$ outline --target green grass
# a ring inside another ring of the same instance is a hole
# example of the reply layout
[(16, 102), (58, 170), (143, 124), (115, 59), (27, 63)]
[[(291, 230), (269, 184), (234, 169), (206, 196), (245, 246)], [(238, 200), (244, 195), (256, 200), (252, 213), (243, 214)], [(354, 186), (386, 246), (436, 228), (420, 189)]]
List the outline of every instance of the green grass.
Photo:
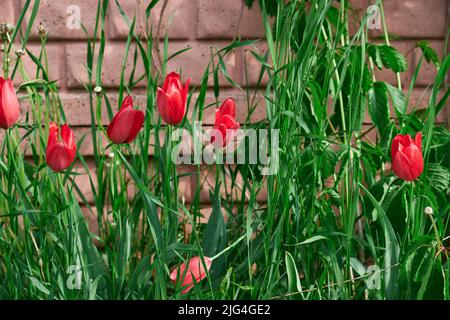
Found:
[[(256, 41), (234, 41), (223, 50), (211, 50), (211, 61), (207, 70), (198, 70), (203, 76), (200, 87), (190, 89), (189, 106), (194, 116), (178, 126), (193, 131), (193, 120), (202, 120), (205, 107), (205, 102), (208, 80), (212, 79), (215, 97), (221, 97), (217, 75), (222, 74), (235, 86), (247, 94), (247, 108), (254, 111), (256, 92), (264, 90), (267, 118), (254, 124), (248, 116), (242, 128), (279, 129), (279, 169), (275, 175), (262, 176), (256, 164), (209, 166), (215, 173), (215, 184), (210, 193), (212, 213), (207, 224), (197, 222), (201, 214), (200, 188), (194, 191), (193, 201), (187, 204), (176, 196), (180, 179), (188, 174), (201, 182), (202, 165), (193, 166), (189, 173), (180, 173), (169, 158), (174, 145), (159, 139), (161, 131), (167, 137), (174, 129), (163, 125), (156, 115), (156, 91), (167, 71), (168, 37), (158, 52), (152, 37), (138, 37), (134, 18), (125, 16), (119, 1), (99, 0), (94, 35), (87, 35), (86, 71), (89, 81), (85, 88), (90, 97), (91, 136), (76, 137), (79, 148), (88, 139), (92, 139), (96, 175), (89, 171), (86, 159), (78, 152), (77, 159), (84, 167), (54, 174), (45, 164), (45, 151), (49, 121), (65, 122), (64, 108), (58, 96), (58, 83), (50, 81), (45, 49), (46, 37), (41, 37), (41, 54), (31, 57), (38, 67), (36, 75), (28, 75), (15, 53), (18, 42), (25, 49), (40, 2), (25, 2), (21, 17), (28, 11), (32, 16), (23, 33), (14, 32), (3, 39), (6, 50), (2, 60), (5, 77), (20, 74), (24, 80), (19, 91), (31, 108), (21, 122), (5, 132), (0, 144), (0, 299), (391, 299), (450, 299), (450, 263), (448, 259), (450, 228), (450, 133), (447, 126), (435, 124), (436, 115), (448, 106), (448, 88), (444, 80), (450, 64), (450, 55), (440, 60), (425, 42), (418, 43), (424, 53), (416, 66), (407, 65), (404, 57), (390, 45), (388, 32), (376, 44), (368, 36), (365, 16), (355, 35), (349, 34), (349, 1), (279, 1), (269, 10), (276, 15), (270, 19), (263, 0), (261, 6), (269, 51), (264, 55), (253, 49)], [(123, 59), (118, 97), (119, 103), (142, 79), (146, 84), (146, 120), (138, 138), (130, 145), (108, 145), (101, 109), (106, 105), (110, 121), (119, 106), (110, 105), (110, 93), (98, 93), (95, 88), (102, 87), (102, 70), (106, 40), (105, 19), (110, 6), (117, 6), (131, 29), (122, 51)], [(422, 130), (425, 168), (420, 178), (412, 183), (402, 181), (387, 170), (390, 160), (390, 143), (397, 132), (414, 134)], [(245, 47), (261, 64), (260, 81), (268, 75), (268, 86), (240, 87), (228, 76), (223, 58), (237, 47)], [(194, 256), (214, 257), (213, 266), (205, 279), (186, 295), (169, 281), (170, 270)], [(438, 71), (426, 109), (408, 108), (410, 95), (425, 59), (435, 65)], [(90, 205), (75, 182), (77, 175), (89, 175), (99, 229), (98, 236), (90, 233), (79, 205)], [(401, 89), (400, 79), (396, 87), (376, 80), (374, 68), (390, 69), (393, 73), (414, 70), (412, 82), (406, 94)], [(369, 141), (363, 122), (368, 113), (377, 132), (377, 141)], [(76, 280), (68, 270), (74, 266), (81, 268), (81, 288), (72, 290), (67, 284)], [(264, 203), (257, 202), (257, 196), (266, 187), (268, 196)], [(133, 60), (130, 78), (125, 77), (126, 61)], [(192, 224), (192, 234), (185, 236), (185, 222)], [(136, 74), (138, 62), (144, 66), (145, 74)], [(128, 186), (133, 184), (136, 192), (130, 199)], [(433, 209), (432, 217), (424, 213), (425, 206)], [(24, 142), (31, 157), (25, 158)], [(196, 101), (192, 95), (195, 90), (199, 93)]]

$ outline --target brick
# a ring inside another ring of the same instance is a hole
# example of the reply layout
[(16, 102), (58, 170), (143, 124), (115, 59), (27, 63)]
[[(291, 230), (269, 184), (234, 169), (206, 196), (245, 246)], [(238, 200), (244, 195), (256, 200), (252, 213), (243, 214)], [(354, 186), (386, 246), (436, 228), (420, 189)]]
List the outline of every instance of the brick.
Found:
[[(402, 84), (403, 89), (409, 87), (412, 75), (412, 71), (414, 64), (412, 49), (413, 49), (416, 43), (409, 41), (393, 41), (389, 44), (398, 50), (406, 59), (408, 66), (405, 72), (400, 73), (400, 77)], [(383, 68), (384, 69), (380, 70), (374, 65), (375, 72), (375, 76), (377, 81), (383, 81), (391, 84), (397, 86), (397, 78), (396, 74), (392, 70)]]
[[(416, 86), (425, 86), (434, 84), (434, 81), (437, 74), (437, 69), (432, 63), (428, 63), (425, 59), (423, 59), (419, 73), (416, 82)], [(444, 51), (444, 46), (443, 42), (437, 41), (430, 42), (430, 46), (435, 50), (441, 60)], [(419, 61), (423, 51), (419, 48), (414, 48), (414, 62), (415, 67)]]
[[(250, 123), (253, 123), (265, 120), (266, 116), (265, 109), (265, 100), (262, 92), (258, 91), (253, 100), (253, 92), (250, 92), (250, 101), (248, 101), (246, 93), (236, 89), (221, 89), (219, 97), (219, 105), (215, 104), (216, 100), (213, 93), (210, 89), (206, 95), (203, 113), (203, 125), (213, 125), (215, 120), (215, 111), (225, 99), (230, 97), (234, 99), (236, 103), (236, 118), (243, 126), (251, 109), (253, 111), (249, 119)], [(68, 123), (72, 126), (91, 126), (89, 94), (86, 92), (72, 92), (67, 93), (61, 93), (60, 96), (66, 117)], [(132, 93), (135, 107), (146, 112), (146, 96), (140, 92)], [(117, 100), (118, 94), (116, 91), (106, 92), (114, 113), (117, 113), (118, 104)], [(194, 92), (192, 96), (189, 110), (187, 114), (188, 119), (192, 122), (193, 108), (198, 98), (198, 92)], [(103, 100), (101, 112), (103, 125), (106, 126), (110, 123), (105, 101)], [(23, 109), (22, 113), (27, 113), (30, 109), (30, 103), (25, 99), (22, 104)], [(158, 113), (156, 106), (154, 106), (154, 121), (157, 121)], [(94, 108), (96, 108), (96, 104), (94, 99)], [(249, 102), (251, 107), (249, 109)]]
[[(268, 52), (267, 42), (258, 42), (252, 47), (245, 49), (245, 59), (246, 67), (244, 71), (244, 78), (241, 85), (253, 87), (256, 86), (264, 86), (268, 84), (269, 78), (266, 70), (260, 82), (259, 79), (262, 67), (261, 63), (255, 57), (252, 52), (262, 57)], [(269, 54), (267, 63), (272, 66), (272, 61)]]
[[(65, 51), (63, 46), (54, 43), (50, 43), (46, 45), (47, 64), (44, 58), (42, 62), (41, 62), (45, 69), (48, 67), (47, 72), (50, 81), (57, 81), (57, 85), (64, 88), (65, 84), (64, 80), (65, 76), (64, 72), (65, 66)], [(24, 66), (24, 70), (29, 78), (30, 81), (36, 79), (36, 74), (37, 66), (28, 54), (26, 53), (21, 59)], [(26, 47), (35, 57), (39, 58), (42, 49), (40, 45), (29, 43)], [(19, 68), (14, 81), (16, 85), (23, 83), (25, 81), (20, 72)], [(40, 71), (39, 78), (42, 79), (42, 71)]]
[[(384, 0), (383, 6), (386, 19), (386, 23), (389, 34), (404, 38), (416, 38), (414, 39), (430, 38), (434, 39), (439, 38), (444, 38), (446, 30), (447, 0), (429, 0), (425, 1), (419, 0), (407, 0), (403, 1), (393, 0)], [(377, 37), (383, 34), (383, 30), (372, 30), (371, 35)]]
[[(162, 40), (167, 32), (169, 39), (192, 39), (196, 36), (193, 31), (196, 27), (196, 18), (197, 0), (172, 0), (167, 2), (167, 5), (164, 11), (163, 21), (161, 24), (160, 37)], [(150, 1), (130, 0), (132, 1), (121, 1), (120, 4), (131, 22), (136, 14), (136, 25), (135, 30), (137, 34), (142, 35), (146, 33), (146, 9)], [(129, 27), (123, 18), (116, 4), (112, 2), (109, 15), (110, 31), (109, 35), (113, 39), (126, 39), (129, 32)], [(152, 28), (155, 36), (159, 24), (163, 1), (159, 1), (152, 10), (149, 19), (149, 28)]]
[[(83, 88), (83, 84), (88, 84), (88, 75), (86, 67), (86, 56), (87, 46), (84, 44), (66, 44), (67, 62), (66, 70), (67, 78), (67, 86), (70, 88)], [(102, 76), (103, 86), (107, 88), (116, 88), (120, 86), (121, 67), (125, 52), (125, 47), (123, 43), (108, 43), (105, 47), (102, 70)], [(125, 84), (128, 84), (129, 77), (133, 68), (134, 45), (132, 45), (130, 49), (126, 65), (125, 76)], [(144, 73), (144, 69), (140, 58), (138, 59), (135, 74), (135, 81)], [(96, 69), (97, 53), (94, 59), (93, 81), (95, 81), (96, 75)], [(136, 85), (140, 87), (146, 86), (144, 81), (141, 81)]]
[[(32, 30), (32, 39), (36, 39), (38, 36), (39, 25), (44, 26), (48, 34), (48, 39), (85, 39), (86, 35), (82, 28), (79, 28), (79, 22), (86, 28), (90, 37), (93, 37), (97, 7), (97, 3), (90, 0), (62, 0), (58, 1), (48, 0), (41, 0), (40, 6)], [(28, 24), (31, 13), (31, 8), (27, 12), (24, 27), (25, 29)], [(22, 8), (26, 1), (22, 0)], [(79, 9), (79, 20), (77, 16), (78, 12)]]
[[(187, 47), (192, 49), (176, 56), (167, 63), (167, 72), (176, 71), (182, 75), (183, 83), (189, 76), (192, 86), (197, 86), (201, 84), (204, 71), (207, 68), (210, 61), (210, 48), (217, 50), (226, 45), (226, 43), (218, 43), (180, 42), (176, 41), (169, 44), (168, 53), (171, 55)], [(81, 88), (84, 84), (88, 82), (86, 65), (86, 46), (77, 44), (69, 44), (66, 46), (67, 56), (67, 86), (70, 88)], [(125, 50), (123, 44), (117, 43), (109, 43), (105, 49), (104, 59), (102, 71), (102, 79), (104, 87), (111, 88), (118, 88), (120, 84), (120, 71)], [(236, 56), (233, 51), (223, 58), (228, 73), (233, 80), (239, 78), (239, 71), (236, 65)], [(133, 45), (127, 60), (125, 75), (125, 80), (127, 84), (129, 77), (133, 67), (133, 53), (134, 47)], [(144, 74), (143, 62), (138, 58), (135, 74), (135, 80)], [(219, 73), (219, 81), (221, 86), (230, 86), (227, 80)], [(211, 74), (208, 84), (211, 86), (215, 83)], [(141, 88), (145, 86), (145, 81), (143, 80), (136, 85)]]
[[(178, 190), (177, 194), (180, 202), (184, 203), (184, 202), (188, 203), (193, 198), (195, 191), (195, 187), (196, 181), (193, 177), (188, 175), (190, 171), (196, 171), (195, 167), (189, 166), (181, 165), (177, 167), (177, 173), (179, 176)], [(92, 204), (95, 202), (89, 177), (86, 170), (78, 160), (77, 161), (73, 170), (81, 174), (76, 176), (75, 177), (75, 182), (84, 196), (87, 203)], [(139, 191), (129, 173), (126, 173), (127, 189), (127, 196), (129, 200), (133, 199), (134, 197)], [(97, 179), (97, 172), (93, 158), (86, 158), (85, 160), (88, 166), (89, 170), (95, 188), (98, 192)], [(150, 174), (154, 175), (154, 164), (152, 159), (149, 159)], [(84, 202), (77, 192), (76, 194), (77, 198), (80, 203)], [(109, 175), (108, 166), (105, 169), (105, 175)], [(106, 202), (109, 203), (109, 198), (107, 197)], [(106, 161), (113, 161), (109, 159)]]
[[(183, 78), (191, 78), (191, 86), (198, 86), (201, 84), (204, 73), (211, 59), (211, 49), (216, 52), (230, 43), (226, 42), (214, 41), (216, 42), (173, 42), (169, 43), (169, 56), (185, 48), (189, 47), (191, 49), (171, 59), (167, 64), (167, 72), (176, 71), (182, 74)], [(240, 52), (231, 52), (223, 58), (227, 71), (231, 78), (235, 81), (240, 79), (240, 69), (238, 63), (238, 59), (237, 54)], [(219, 84), (222, 86), (230, 86), (229, 83), (219, 71)], [(213, 86), (214, 82), (212, 73), (212, 69), (210, 66), (209, 86)], [(216, 67), (218, 63), (216, 60)]]
[[(236, 120), (244, 126), (245, 123), (250, 110), (253, 110), (249, 120), (252, 123), (258, 122), (266, 119), (265, 98), (264, 100), (263, 92), (259, 91), (255, 94), (255, 99), (253, 99), (253, 91), (250, 92), (250, 101), (248, 101), (246, 92), (235, 89), (222, 89), (218, 99), (220, 104), (216, 104), (216, 100), (212, 91), (208, 91), (205, 98), (205, 107), (203, 111), (203, 125), (213, 125), (215, 120), (215, 114), (216, 110), (226, 98), (233, 98), (236, 103)], [(192, 119), (193, 107), (198, 96), (198, 93), (194, 93), (191, 102), (191, 107), (189, 111), (188, 117)], [(250, 108), (248, 107), (250, 102)]]
[[(369, 0), (350, 0), (349, 3), (349, 32), (350, 36), (354, 36), (359, 29), (363, 18), (366, 14), (368, 6), (369, 6), (370, 2)], [(339, 4), (337, 2), (335, 6), (335, 7), (339, 8)]]
[(197, 39), (231, 39), (238, 36), (245, 38), (262, 38), (265, 34), (261, 14), (259, 7), (256, 3), (250, 11), (246, 6), (242, 0), (230, 0), (226, 1), (218, 0), (200, 0), (198, 14)]
[(0, 24), (3, 23), (9, 23), (13, 24), (16, 22), (15, 15), (15, 8), (16, 10), (15, 0), (2, 0), (2, 2), (0, 5)]
[[(411, 93), (408, 108), (409, 112), (415, 110), (426, 109), (428, 106), (430, 101), (432, 90), (429, 88), (414, 88)], [(436, 122), (441, 123), (449, 123), (449, 118), (450, 114), (449, 109), (450, 109), (448, 99), (447, 104), (443, 108), (436, 116)], [(438, 95), (436, 101), (436, 105), (444, 95), (444, 93), (442, 89)]]

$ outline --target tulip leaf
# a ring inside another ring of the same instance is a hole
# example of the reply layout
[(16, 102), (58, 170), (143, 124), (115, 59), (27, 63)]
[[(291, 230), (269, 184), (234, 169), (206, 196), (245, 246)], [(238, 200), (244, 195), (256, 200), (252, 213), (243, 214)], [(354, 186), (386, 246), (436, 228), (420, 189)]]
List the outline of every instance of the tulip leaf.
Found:
[(302, 287), (298, 271), (296, 266), (295, 261), (291, 254), (287, 251), (285, 253), (286, 271), (287, 269), (288, 283), (289, 293), (297, 292), (301, 292), (302, 291)]
[[(225, 249), (227, 241), (226, 227), (221, 208), (220, 186), (217, 182), (214, 195), (211, 196), (211, 201), (213, 206), (211, 215), (210, 216), (205, 231), (202, 244), (203, 252), (205, 256), (211, 257)], [(211, 268), (211, 277), (213, 280), (213, 286), (218, 285), (218, 278), (225, 270), (225, 263), (226, 255), (221, 256), (215, 260)]]
[(362, 183), (358, 182), (358, 184), (365, 193), (377, 211), (380, 218), (380, 221), (384, 231), (385, 241), (384, 269), (385, 295), (387, 299), (395, 299), (398, 295), (398, 285), (397, 281), (399, 270), (398, 261), (399, 263), (400, 250), (400, 246), (395, 232), (384, 210), (378, 202), (369, 191), (364, 186)]

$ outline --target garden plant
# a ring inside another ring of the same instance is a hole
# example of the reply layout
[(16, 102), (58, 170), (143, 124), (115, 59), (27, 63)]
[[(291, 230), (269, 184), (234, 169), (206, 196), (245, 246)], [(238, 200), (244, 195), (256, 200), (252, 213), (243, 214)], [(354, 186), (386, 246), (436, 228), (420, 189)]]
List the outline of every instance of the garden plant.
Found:
[[(0, 28), (1, 46), (0, 113), (0, 299), (129, 299), (162, 300), (185, 299), (281, 299), (304, 300), (333, 299), (450, 299), (450, 132), (447, 123), (437, 123), (436, 116), (448, 109), (449, 90), (446, 80), (450, 64), (450, 54), (440, 57), (425, 41), (416, 42), (421, 58), (412, 66), (392, 44), (381, 1), (374, 1), (380, 10), (383, 33), (378, 39), (370, 38), (367, 22), (371, 17), (364, 13), (353, 28), (351, 6), (347, 0), (259, 1), (268, 49), (265, 53), (256, 48), (260, 40), (236, 39), (220, 49), (211, 47), (208, 67), (194, 75), (167, 67), (176, 56), (191, 54), (187, 48), (169, 55), (169, 38), (151, 26), (151, 14), (159, 0), (148, 1), (143, 8), (148, 21), (140, 22), (125, 13), (119, 0), (94, 0), (96, 13), (95, 28), (92, 34), (86, 29), (85, 91), (89, 93), (90, 130), (86, 135), (76, 135), (66, 118), (57, 80), (49, 77), (53, 62), (47, 59), (47, 31), (39, 27), (40, 50), (36, 55), (27, 47), (40, 7), (40, 0), (25, 0), (16, 25), (4, 23)], [(127, 41), (118, 53), (122, 58), (118, 94), (113, 101), (103, 82), (108, 11), (115, 6), (129, 30)], [(242, 86), (233, 79), (224, 61), (234, 50), (245, 49), (259, 64), (259, 69), (246, 68), (245, 73), (258, 77), (257, 86)], [(413, 104), (411, 94), (425, 62), (437, 69), (434, 84), (430, 86), (425, 109)], [(189, 204), (179, 194), (181, 179), (189, 177), (199, 181)], [(221, 92), (219, 78), (247, 95), (245, 103)], [(206, 191), (213, 208), (207, 212), (202, 202), (205, 170), (214, 173)], [(262, 92), (266, 117), (259, 122), (251, 119)], [(376, 69), (396, 73), (396, 85), (377, 79)], [(145, 104), (132, 98), (137, 82), (145, 81)], [(92, 146), (95, 169), (90, 168), (81, 150), (85, 144)], [(91, 204), (77, 181), (80, 176), (89, 177)], [(201, 126), (206, 110), (214, 110), (214, 126)], [(401, 72), (414, 70), (409, 89), (402, 86)], [(29, 74), (22, 60), (27, 55), (36, 66), (36, 73)], [(236, 120), (236, 109), (249, 112), (245, 121)], [(207, 103), (207, 88), (213, 89), (215, 102)], [(195, 87), (189, 79), (200, 74), (202, 83)], [(364, 118), (369, 117), (374, 125), (363, 126)], [(187, 161), (191, 170), (180, 170)], [(143, 75), (137, 71), (142, 64)]]

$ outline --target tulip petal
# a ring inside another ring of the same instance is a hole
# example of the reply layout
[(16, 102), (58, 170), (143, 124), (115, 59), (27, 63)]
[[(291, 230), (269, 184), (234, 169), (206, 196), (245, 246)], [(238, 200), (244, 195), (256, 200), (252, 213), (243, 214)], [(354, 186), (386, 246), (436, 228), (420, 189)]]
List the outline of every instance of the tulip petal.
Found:
[(60, 141), (47, 148), (46, 159), (47, 164), (54, 172), (60, 172), (68, 168), (74, 160), (75, 156), (73, 152), (68, 148), (65, 142)]
[(159, 113), (165, 122), (165, 119), (167, 119), (167, 97), (165, 91), (162, 90), (164, 89), (158, 88), (157, 91), (157, 108)]
[(170, 86), (173, 84), (176, 86), (179, 91), (181, 91), (182, 88), (180, 80), (180, 76), (179, 74), (175, 72), (170, 72), (166, 77), (162, 88), (164, 92), (167, 92)]
[(55, 123), (51, 122), (50, 121), (49, 128), (49, 133), (47, 143), (47, 149), (48, 151), (48, 147), (53, 145), (54, 144), (58, 141), (58, 137), (59, 129), (57, 125)]
[(0, 108), (0, 127), (4, 129), (10, 128), (14, 123), (18, 120), (20, 112), (20, 106), (12, 81), (9, 79), (4, 80), (3, 78), (0, 85), (1, 90), (0, 93), (1, 97)]
[(66, 143), (67, 147), (74, 153), (76, 152), (76, 146), (74, 138), (74, 133), (69, 127), (67, 124), (64, 124), (61, 129), (61, 136), (62, 140)]
[(408, 158), (403, 152), (403, 150), (399, 149), (392, 163), (392, 169), (398, 177), (399, 177), (404, 180), (408, 181), (415, 180), (411, 177), (413, 177), (413, 173), (411, 171), (411, 164)]
[(108, 127), (107, 132), (109, 139), (115, 144), (120, 144), (125, 143), (128, 139), (133, 128), (134, 110), (130, 106), (123, 108), (116, 114)]
[(420, 132), (418, 132), (415, 137), (415, 144), (419, 149), (421, 154), (422, 152), (422, 133)]
[(220, 112), (222, 117), (226, 115), (228, 115), (235, 119), (236, 115), (236, 108), (234, 100), (231, 98), (229, 98), (225, 100), (220, 108)]
[[(187, 266), (188, 270), (186, 272), (186, 263), (184, 263), (177, 268), (172, 271), (170, 275), (170, 278), (175, 284), (179, 279), (180, 276), (182, 279), (182, 288), (183, 286), (182, 294), (185, 294), (193, 288), (195, 284), (199, 282), (206, 277), (206, 272), (202, 261), (200, 257), (196, 256), (196, 257), (191, 258)], [(212, 262), (212, 259), (208, 257), (204, 257), (204, 260), (207, 270), (210, 270)]]
[(131, 142), (135, 139), (142, 127), (144, 122), (145, 116), (143, 111), (139, 110), (133, 110), (133, 120), (131, 126), (131, 128), (128, 139), (127, 138), (126, 143), (130, 143)]
[(177, 124), (181, 122), (184, 116), (185, 112), (185, 106), (182, 99), (181, 94), (175, 87), (170, 87), (168, 92), (166, 92), (167, 101), (166, 108), (167, 120), (164, 120), (169, 124), (173, 125)]
[(122, 109), (128, 107), (133, 107), (133, 100), (131, 96), (127, 96), (123, 101), (120, 109)]

